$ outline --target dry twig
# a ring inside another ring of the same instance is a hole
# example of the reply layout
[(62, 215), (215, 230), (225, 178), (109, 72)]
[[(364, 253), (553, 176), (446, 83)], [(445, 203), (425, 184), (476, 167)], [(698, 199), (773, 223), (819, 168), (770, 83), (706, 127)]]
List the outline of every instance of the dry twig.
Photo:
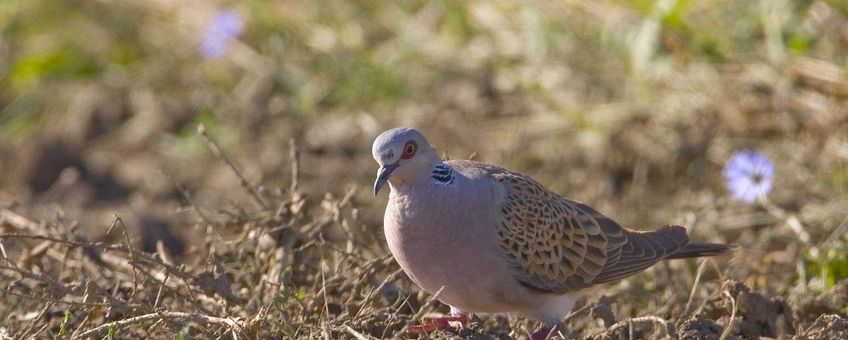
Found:
[(234, 334), (234, 338), (238, 338), (235, 334), (239, 334), (246, 339), (248, 334), (239, 323), (232, 319), (216, 317), (197, 313), (186, 313), (180, 312), (162, 311), (138, 316), (104, 324), (81, 333), (75, 338), (79, 339), (97, 336), (105, 332), (112, 326), (118, 329), (133, 324), (146, 322), (154, 320), (162, 320), (166, 319), (175, 320), (187, 320), (207, 324), (213, 324), (228, 327)]
[(628, 319), (628, 320), (621, 321), (608, 328), (604, 333), (612, 334), (626, 327), (631, 338), (633, 338), (634, 326), (647, 323), (656, 324), (661, 325), (666, 336), (671, 339), (677, 339), (677, 334), (675, 326), (659, 316), (646, 316)]
[(719, 340), (725, 340), (731, 333), (735, 325), (736, 320), (737, 306), (735, 299), (729, 291), (726, 290), (722, 293), (731, 300), (732, 310), (729, 322), (720, 336)]
[(235, 165), (218, 146), (216, 142), (211, 139), (207, 134), (205, 128), (202, 124), (199, 124), (197, 128), (197, 133), (207, 144), (207, 145), (214, 155), (225, 162), (235, 174), (239, 178), (241, 186), (243, 187), (263, 209), (268, 210), (269, 208), (268, 204), (262, 198), (256, 187), (251, 185), (241, 173)]

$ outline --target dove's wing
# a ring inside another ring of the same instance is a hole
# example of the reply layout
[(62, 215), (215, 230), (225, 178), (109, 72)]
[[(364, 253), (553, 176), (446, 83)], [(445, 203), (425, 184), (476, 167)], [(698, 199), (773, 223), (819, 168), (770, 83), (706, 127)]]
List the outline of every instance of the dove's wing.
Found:
[(526, 286), (533, 289), (556, 293), (572, 292), (597, 283), (611, 282), (636, 273), (654, 264), (686, 246), (689, 240), (683, 227), (665, 227), (655, 232), (640, 232), (622, 228), (619, 224), (585, 204), (567, 199), (547, 189), (528, 176), (501, 168), (476, 162), (455, 161), (451, 163), (456, 168), (473, 167), (484, 170), (495, 180), (492, 185), (503, 185), (505, 194), (497, 210), (498, 215), (496, 227), (501, 248), (512, 266), (514, 278)]

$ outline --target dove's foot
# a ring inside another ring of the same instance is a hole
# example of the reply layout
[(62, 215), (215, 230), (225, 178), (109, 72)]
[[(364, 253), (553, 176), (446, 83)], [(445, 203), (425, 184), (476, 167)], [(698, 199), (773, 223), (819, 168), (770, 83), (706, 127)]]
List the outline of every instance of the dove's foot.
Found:
[[(457, 315), (430, 317), (424, 316), (421, 324), (410, 326), (409, 330), (413, 333), (427, 333), (432, 332), (438, 329), (452, 329), (464, 327), (468, 324), (468, 314), (459, 314)], [(453, 325), (458, 323), (458, 327)]]

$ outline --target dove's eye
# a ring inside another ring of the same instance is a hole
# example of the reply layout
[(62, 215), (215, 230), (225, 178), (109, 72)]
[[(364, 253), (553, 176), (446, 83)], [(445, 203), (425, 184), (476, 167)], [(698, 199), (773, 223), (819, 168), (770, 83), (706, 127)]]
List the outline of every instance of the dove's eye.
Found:
[(414, 155), (417, 150), (417, 145), (415, 141), (410, 140), (405, 144), (403, 153), (401, 157), (403, 159), (408, 159), (414, 156)]

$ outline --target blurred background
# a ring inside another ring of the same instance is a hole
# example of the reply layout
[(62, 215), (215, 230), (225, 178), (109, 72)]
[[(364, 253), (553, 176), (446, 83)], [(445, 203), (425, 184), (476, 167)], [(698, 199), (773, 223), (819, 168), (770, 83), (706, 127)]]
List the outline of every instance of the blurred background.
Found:
[[(592, 205), (625, 225), (649, 229), (668, 223), (684, 224), (701, 240), (742, 244), (741, 254), (726, 262), (734, 277), (758, 289), (785, 296), (798, 291), (824, 292), (848, 275), (845, 257), (848, 201), (848, 2), (840, 0), (710, 1), (673, 0), (545, 1), (168, 1), (92, 1), (0, 0), (0, 206), (39, 221), (78, 221), (81, 233), (91, 240), (102, 237), (116, 213), (121, 216), (146, 250), (153, 251), (157, 240), (164, 240), (178, 254), (192, 252), (200, 212), (213, 222), (258, 209), (249, 190), (197, 132), (199, 124), (250, 184), (264, 195), (290, 194), (292, 177), (291, 142), (299, 152), (298, 186), (308, 207), (347, 195), (356, 207), (357, 230), (380, 233), (385, 194), (376, 197), (369, 191), (377, 167), (370, 154), (371, 141), (383, 130), (398, 126), (419, 127), (446, 158), (472, 158), (527, 173), (557, 192)], [(721, 172), (731, 154), (742, 149), (756, 150), (774, 162), (773, 185), (766, 202), (748, 204), (727, 193)], [(374, 244), (375, 255), (385, 251), (384, 244)]]

